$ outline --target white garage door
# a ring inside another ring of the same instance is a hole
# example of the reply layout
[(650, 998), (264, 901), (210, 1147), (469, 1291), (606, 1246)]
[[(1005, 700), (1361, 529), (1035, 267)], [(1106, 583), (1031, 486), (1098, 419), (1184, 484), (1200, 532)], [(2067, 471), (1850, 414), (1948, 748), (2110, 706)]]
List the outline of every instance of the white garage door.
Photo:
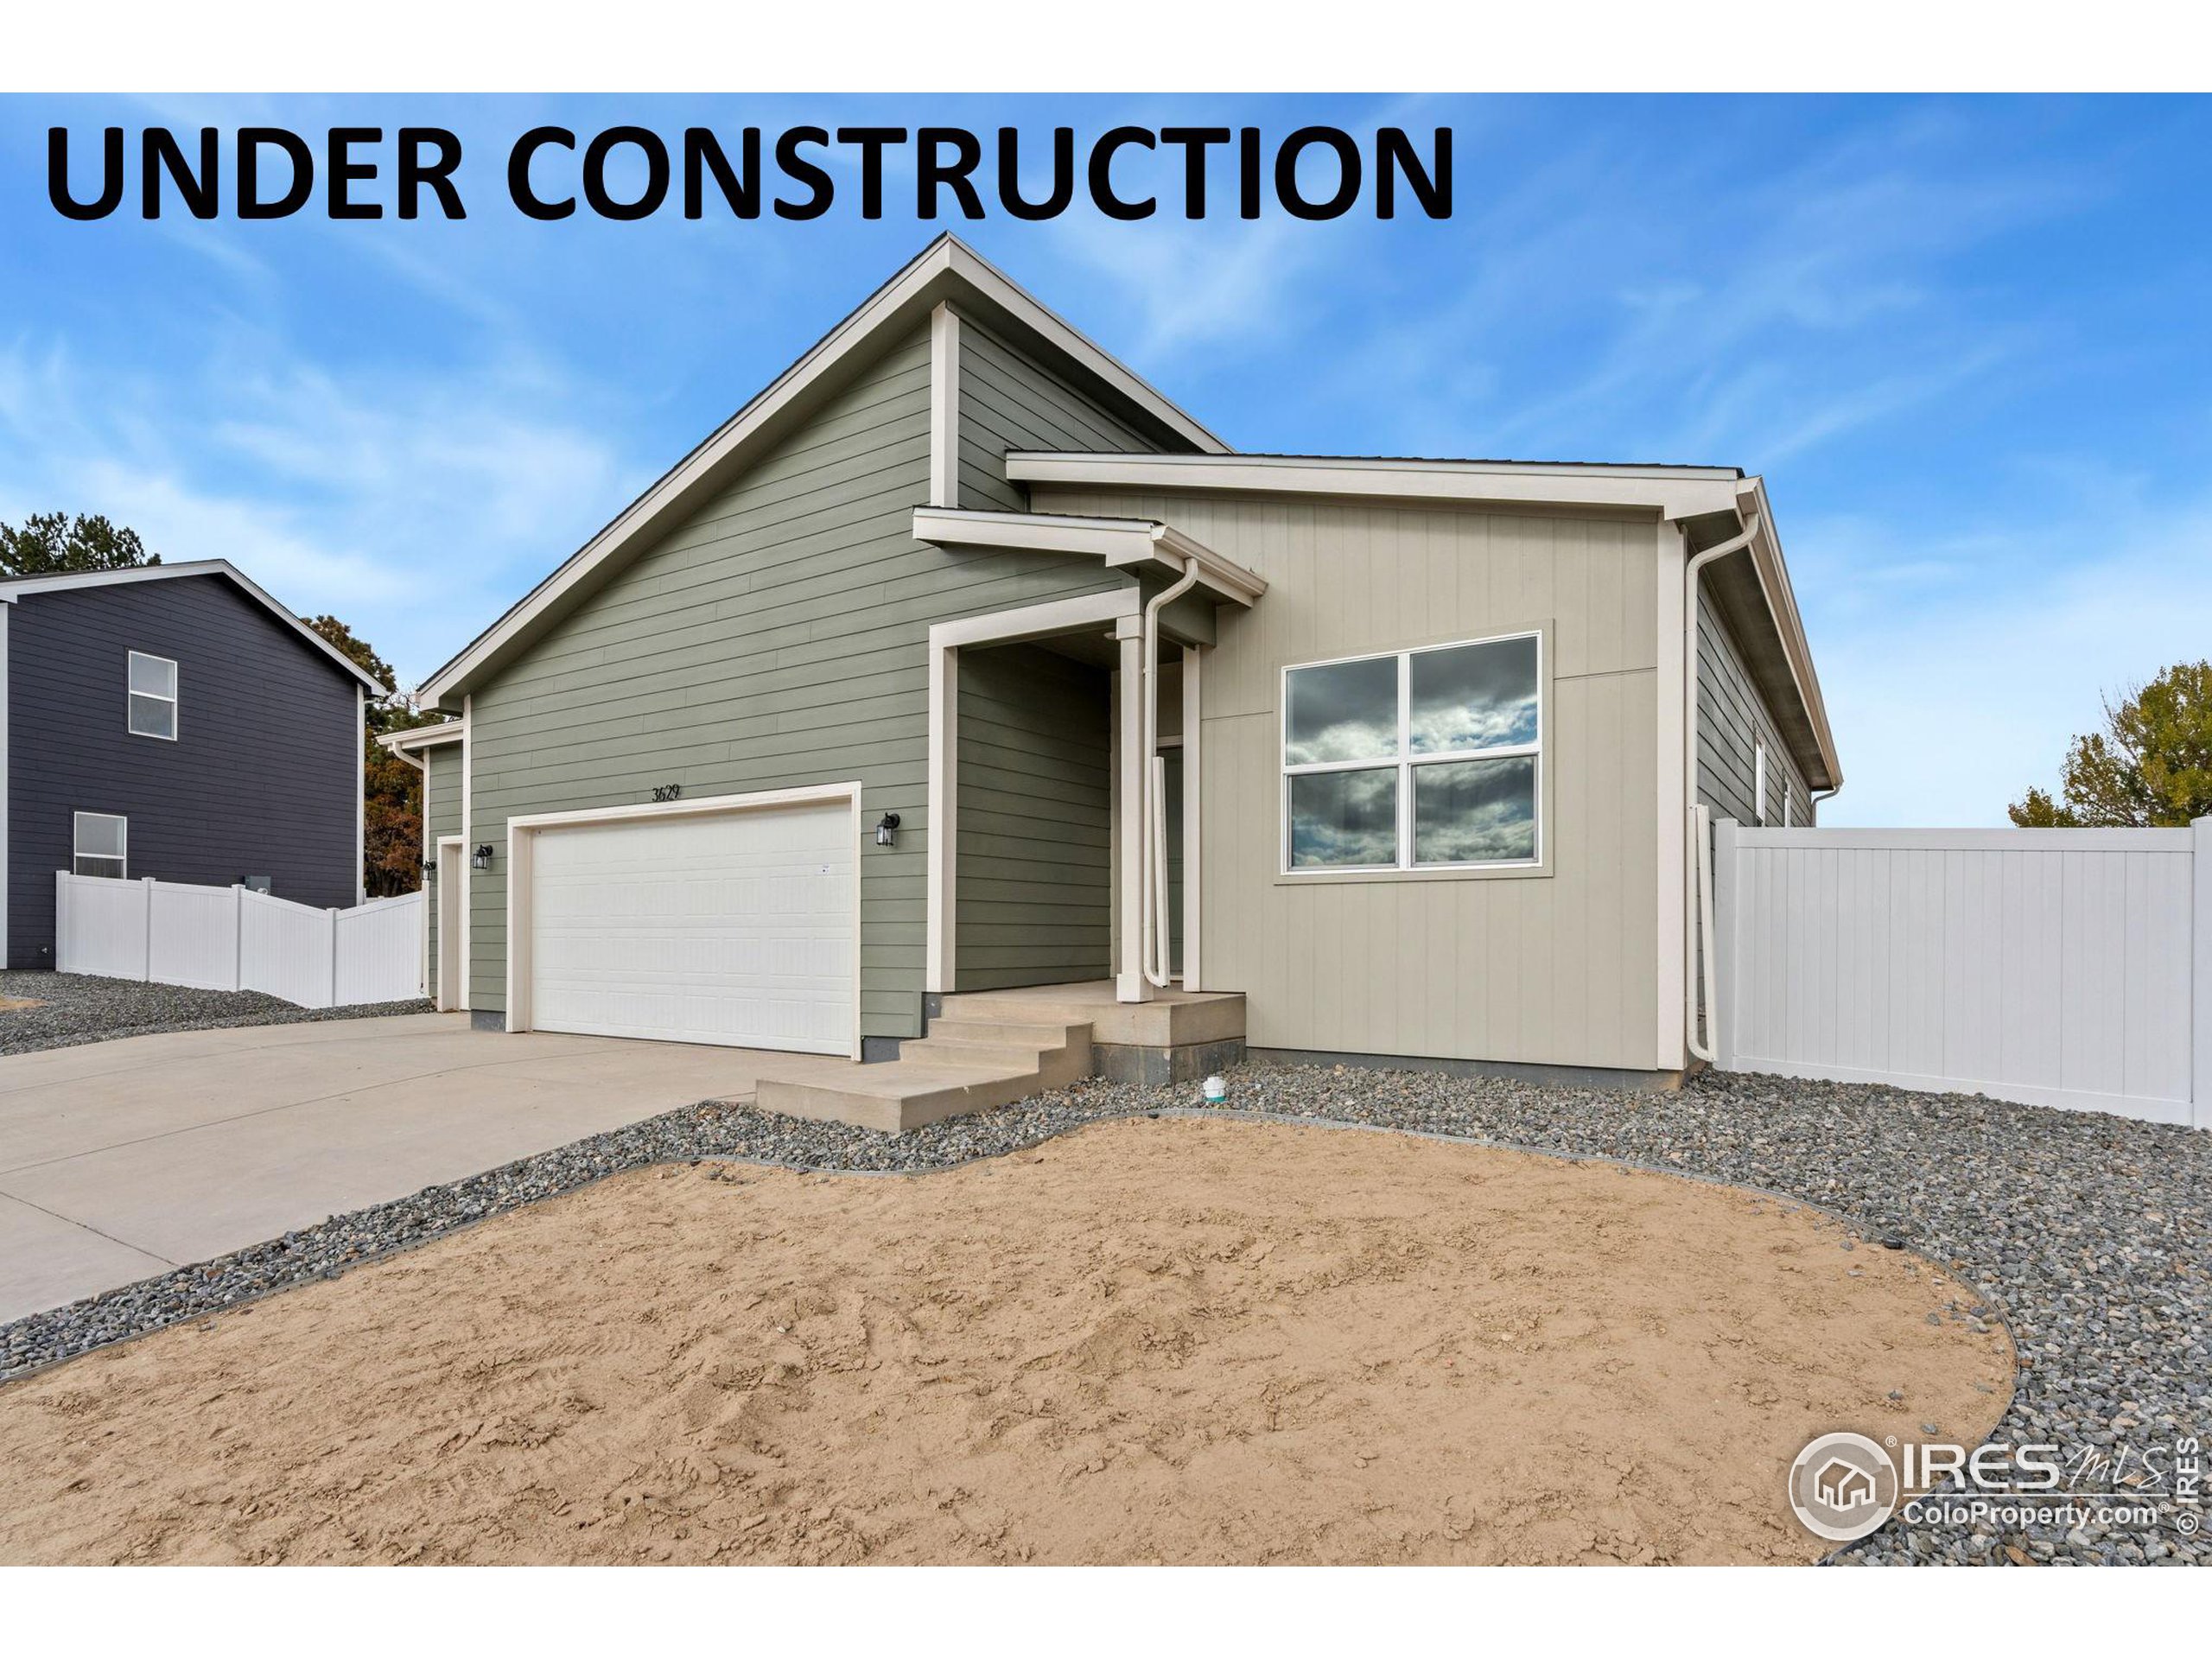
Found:
[(538, 1029), (848, 1055), (853, 1046), (857, 849), (849, 804), (842, 802), (557, 828), (535, 831), (531, 855), (531, 1023)]

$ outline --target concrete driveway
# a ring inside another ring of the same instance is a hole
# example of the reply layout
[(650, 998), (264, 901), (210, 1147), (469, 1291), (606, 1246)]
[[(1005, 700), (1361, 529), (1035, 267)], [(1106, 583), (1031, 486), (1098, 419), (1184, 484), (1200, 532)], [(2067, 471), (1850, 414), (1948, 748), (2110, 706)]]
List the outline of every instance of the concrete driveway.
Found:
[(749, 1051), (543, 1033), (510, 1034), (470, 1031), (466, 1014), (428, 1014), (168, 1033), (0, 1058), (0, 1321), (53, 1306), (489, 1168), (698, 1101), (750, 1094), (756, 1066), (775, 1057)]

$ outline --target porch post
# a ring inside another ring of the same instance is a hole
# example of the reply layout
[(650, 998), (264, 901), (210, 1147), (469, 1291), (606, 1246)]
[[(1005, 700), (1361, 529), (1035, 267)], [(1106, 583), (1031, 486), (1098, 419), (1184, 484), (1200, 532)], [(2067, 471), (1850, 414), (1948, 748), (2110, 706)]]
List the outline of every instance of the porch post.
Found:
[(1116, 885), (1115, 912), (1118, 919), (1116, 962), (1116, 1001), (1127, 1003), (1152, 1000), (1153, 990), (1142, 970), (1144, 896), (1140, 852), (1142, 834), (1145, 770), (1143, 645), (1141, 617), (1128, 614), (1116, 619), (1115, 636), (1118, 643), (1119, 693), (1116, 702)]
[(1182, 954), (1182, 989), (1189, 993), (1205, 988), (1201, 963), (1201, 886), (1204, 868), (1201, 809), (1204, 781), (1202, 741), (1201, 649), (1185, 645), (1181, 651), (1182, 817), (1181, 832), (1183, 882)]
[(959, 650), (943, 638), (941, 628), (932, 627), (929, 650), (925, 990), (946, 995), (955, 991), (957, 846), (957, 762)]

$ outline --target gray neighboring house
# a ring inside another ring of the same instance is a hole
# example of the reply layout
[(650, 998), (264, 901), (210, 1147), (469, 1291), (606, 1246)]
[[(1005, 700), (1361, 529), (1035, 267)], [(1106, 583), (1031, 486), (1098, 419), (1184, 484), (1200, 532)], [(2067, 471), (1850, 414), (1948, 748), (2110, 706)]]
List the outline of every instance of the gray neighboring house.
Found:
[(1762, 481), (1732, 467), (1241, 454), (951, 237), (936, 241), (423, 685), (448, 726), (392, 740), (427, 770), (426, 854), (437, 866), (437, 995), (494, 1029), (553, 1028), (911, 1061), (950, 999), (983, 993), (1033, 1013), (1042, 988), (1086, 985), (1103, 1014), (1222, 993), (1252, 1049), (1650, 1077), (1691, 1063), (1698, 957), (1695, 810), (1805, 824), (1842, 777)]
[(9, 968), (54, 966), (56, 871), (219, 886), (264, 877), (276, 896), (321, 907), (353, 906), (361, 899), (363, 698), (381, 687), (226, 560), (0, 580), (0, 908)]

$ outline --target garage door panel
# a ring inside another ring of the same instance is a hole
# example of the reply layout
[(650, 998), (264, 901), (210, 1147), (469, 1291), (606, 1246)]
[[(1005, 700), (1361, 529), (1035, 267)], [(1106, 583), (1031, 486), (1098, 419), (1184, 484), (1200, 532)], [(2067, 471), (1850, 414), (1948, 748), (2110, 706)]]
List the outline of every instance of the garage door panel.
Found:
[(838, 804), (571, 827), (538, 832), (532, 851), (532, 1025), (543, 1029), (839, 1053), (851, 1051), (857, 858), (849, 807)]

